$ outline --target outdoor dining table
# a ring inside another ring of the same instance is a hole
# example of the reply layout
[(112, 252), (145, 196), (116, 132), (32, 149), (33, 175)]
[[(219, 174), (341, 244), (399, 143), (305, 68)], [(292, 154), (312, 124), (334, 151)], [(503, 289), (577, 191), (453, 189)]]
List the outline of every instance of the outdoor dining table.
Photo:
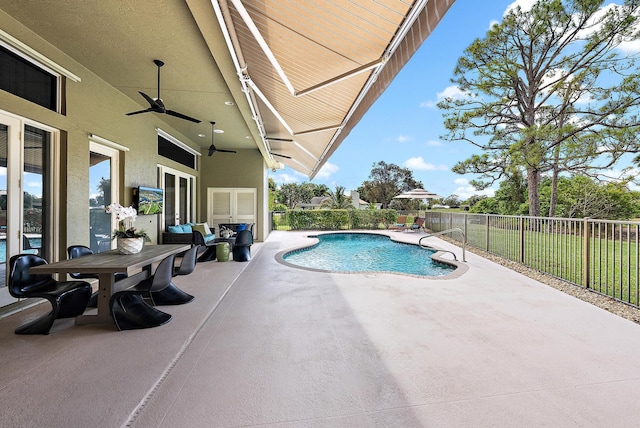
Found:
[[(172, 244), (170, 245), (145, 245), (139, 253), (124, 255), (115, 250), (97, 253), (81, 257), (41, 265), (30, 268), (30, 272), (36, 274), (65, 274), (73, 273), (98, 274), (99, 286), (98, 293), (97, 314), (86, 314), (76, 317), (75, 321), (77, 325), (100, 323), (113, 323), (109, 305), (110, 297), (114, 292), (134, 285), (150, 276), (153, 264), (162, 260), (172, 254), (184, 252), (190, 248), (190, 244)], [(115, 282), (115, 273), (126, 273), (128, 277)]]

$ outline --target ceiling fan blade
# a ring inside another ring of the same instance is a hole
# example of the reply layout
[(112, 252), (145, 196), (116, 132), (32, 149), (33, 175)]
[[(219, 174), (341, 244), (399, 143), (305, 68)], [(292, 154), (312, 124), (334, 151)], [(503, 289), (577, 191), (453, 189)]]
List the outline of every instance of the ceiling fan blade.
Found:
[(216, 151), (220, 152), (231, 153), (237, 153), (237, 152), (233, 150), (217, 149)]
[(160, 68), (165, 64), (160, 60), (155, 59), (154, 63), (157, 67), (157, 85), (158, 97), (155, 99), (140, 91), (139, 92), (144, 99), (148, 102), (150, 106), (148, 109), (129, 113), (125, 115), (132, 115), (149, 112), (162, 113), (199, 124), (202, 121), (171, 110), (167, 110), (160, 96)]
[(291, 158), (293, 157), (289, 156), (276, 153), (271, 152), (273, 153), (271, 153), (272, 156), (276, 156), (289, 159), (293, 159)]
[(196, 123), (200, 123), (201, 121), (199, 120), (185, 115), (171, 110), (166, 110), (165, 113), (169, 115), (183, 119)]
[(150, 108), (162, 111), (164, 110), (164, 106), (162, 105), (160, 100), (155, 100), (144, 93), (139, 91), (139, 92), (145, 99), (150, 105)]
[(154, 112), (154, 109), (150, 108), (147, 109), (138, 111), (127, 113), (125, 114), (128, 115), (133, 115), (150, 112)]

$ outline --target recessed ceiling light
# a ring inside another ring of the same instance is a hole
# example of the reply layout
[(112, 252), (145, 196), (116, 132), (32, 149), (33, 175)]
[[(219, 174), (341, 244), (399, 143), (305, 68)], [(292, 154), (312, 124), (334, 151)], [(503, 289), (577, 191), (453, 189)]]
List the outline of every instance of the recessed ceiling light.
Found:
[(205, 137), (205, 134), (200, 133), (199, 135), (198, 133), (198, 137), (203, 138)]
[(249, 139), (253, 138), (252, 137), (248, 135), (244, 138)]
[(234, 104), (235, 103), (231, 101), (227, 101), (226, 100), (225, 105), (229, 106), (233, 106)]
[(213, 129), (215, 130), (212, 132), (216, 133), (220, 133), (218, 134), (224, 133), (224, 130), (220, 129)]

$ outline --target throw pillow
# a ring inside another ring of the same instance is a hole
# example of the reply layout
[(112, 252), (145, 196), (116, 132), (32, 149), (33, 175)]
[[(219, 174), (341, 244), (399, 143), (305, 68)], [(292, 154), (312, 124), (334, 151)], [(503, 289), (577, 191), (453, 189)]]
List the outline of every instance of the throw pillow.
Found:
[(171, 233), (183, 233), (182, 227), (178, 225), (176, 226), (168, 226), (168, 232)]
[(203, 223), (204, 227), (205, 230), (207, 235), (212, 234), (213, 234), (210, 229), (207, 223)]
[(203, 224), (196, 224), (192, 226), (192, 230), (195, 231), (197, 231), (201, 233), (203, 237), (206, 237), (207, 235), (205, 228)]

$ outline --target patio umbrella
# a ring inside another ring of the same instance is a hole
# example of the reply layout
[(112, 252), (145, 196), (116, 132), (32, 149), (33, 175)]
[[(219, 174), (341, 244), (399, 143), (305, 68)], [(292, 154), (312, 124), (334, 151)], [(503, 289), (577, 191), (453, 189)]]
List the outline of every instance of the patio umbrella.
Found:
[(433, 199), (442, 199), (442, 196), (436, 194), (428, 191), (424, 189), (417, 188), (406, 192), (401, 193), (401, 194), (394, 197), (394, 199), (418, 199), (422, 200)]
[(394, 199), (415, 199), (423, 201), (426, 205), (428, 199), (442, 199), (442, 196), (436, 194), (420, 188), (417, 188), (412, 190), (404, 192), (399, 195), (395, 196)]

